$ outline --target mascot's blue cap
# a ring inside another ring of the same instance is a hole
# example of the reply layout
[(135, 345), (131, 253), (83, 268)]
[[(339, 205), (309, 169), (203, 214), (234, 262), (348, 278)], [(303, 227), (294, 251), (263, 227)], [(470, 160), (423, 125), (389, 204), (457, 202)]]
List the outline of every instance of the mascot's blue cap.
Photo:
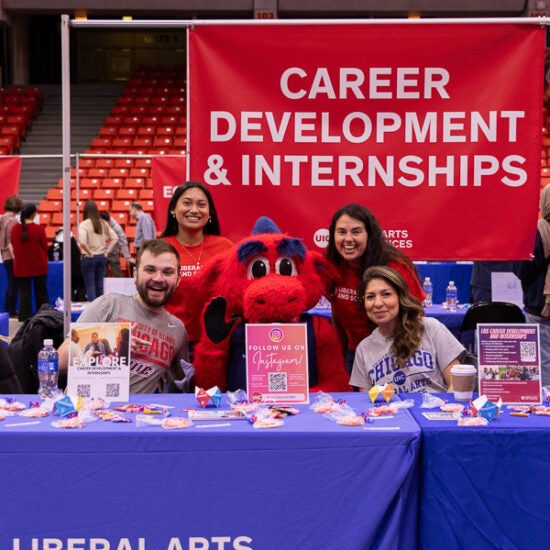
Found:
[(260, 216), (256, 221), (253, 229), (251, 234), (253, 235), (265, 233), (276, 233), (278, 234), (282, 232), (277, 225), (269, 218), (265, 216)]

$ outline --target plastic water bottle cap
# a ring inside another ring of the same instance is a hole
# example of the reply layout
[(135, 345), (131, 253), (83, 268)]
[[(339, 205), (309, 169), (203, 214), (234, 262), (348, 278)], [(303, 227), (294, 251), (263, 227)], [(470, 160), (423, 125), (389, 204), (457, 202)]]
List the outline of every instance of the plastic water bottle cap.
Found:
[(45, 346), (53, 346), (53, 340), (51, 339), (44, 339), (43, 344)]

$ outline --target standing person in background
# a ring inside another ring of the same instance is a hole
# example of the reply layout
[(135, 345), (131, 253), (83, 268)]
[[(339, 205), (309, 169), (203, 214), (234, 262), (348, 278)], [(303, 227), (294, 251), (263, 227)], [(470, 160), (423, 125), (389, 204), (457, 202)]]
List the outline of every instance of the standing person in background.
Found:
[(185, 314), (186, 282), (200, 271), (210, 260), (214, 255), (227, 249), (233, 245), (232, 241), (220, 235), (221, 231), (218, 217), (212, 197), (207, 187), (200, 183), (191, 181), (178, 186), (175, 190), (169, 204), (166, 226), (160, 237), (174, 246), (179, 255), (181, 264), (180, 275), (180, 282), (174, 295), (167, 305), (167, 310), (184, 321), (191, 342), (198, 340), (199, 320), (186, 318)]
[(41, 305), (49, 302), (47, 287), (48, 259), (47, 255), (48, 243), (44, 227), (34, 222), (37, 211), (35, 204), (25, 204), (22, 209), (19, 223), (13, 226), (11, 234), (11, 242), (13, 249), (14, 261), (13, 268), (19, 289), (20, 306), (19, 311), (19, 321), (24, 321), (32, 316), (32, 284), (34, 287), (36, 312)]
[(130, 266), (131, 262), (131, 256), (129, 250), (127, 238), (121, 226), (105, 211), (100, 212), (100, 217), (108, 223), (111, 228), (116, 234), (118, 238), (118, 241), (112, 249), (107, 258), (108, 265), (111, 269), (111, 275), (114, 277), (121, 277), (122, 275), (120, 260), (121, 251), (124, 257)]
[(140, 248), (144, 241), (155, 239), (157, 231), (153, 218), (144, 212), (141, 204), (135, 202), (131, 204), (129, 212), (131, 217), (137, 222), (134, 240), (134, 247), (136, 251)]
[(355, 350), (360, 341), (372, 332), (373, 326), (366, 316), (357, 292), (361, 278), (366, 268), (376, 265), (388, 266), (398, 271), (404, 278), (412, 295), (422, 301), (425, 297), (414, 264), (406, 255), (386, 241), (381, 227), (375, 216), (364, 206), (357, 204), (350, 204), (341, 208), (334, 214), (329, 229), (329, 239), (326, 256), (339, 272), (341, 280), (331, 299), (333, 321), (338, 333), (345, 356), (346, 370), (351, 373)]
[(107, 265), (107, 256), (118, 241), (116, 233), (110, 228), (109, 224), (100, 218), (97, 205), (92, 199), (85, 203), (83, 210), (83, 220), (78, 227), (78, 239), (82, 254), (81, 263), (82, 273), (86, 286), (87, 300), (91, 302), (97, 297), (103, 295), (104, 281)]
[(13, 273), (13, 249), (11, 243), (11, 232), (17, 221), (17, 216), (21, 211), (23, 207), (23, 202), (21, 198), (15, 195), (11, 195), (5, 200), (4, 207), (5, 214), (0, 217), (0, 251), (3, 264), (6, 271), (7, 281), (7, 285), (5, 297), (4, 311), (8, 312), (10, 317), (14, 317), (17, 315), (16, 308), (18, 289), (16, 280)]
[[(71, 232), (70, 239), (71, 265), (71, 300), (74, 302), (82, 302), (86, 300), (86, 290), (81, 268), (81, 254), (80, 249), (75, 238)], [(64, 261), (64, 255), (63, 244), (64, 240), (64, 232), (63, 228), (57, 228), (54, 241), (48, 248), (48, 257), (49, 261)]]
[(531, 260), (514, 262), (514, 271), (521, 281), (523, 292), (526, 321), (530, 323), (535, 323), (539, 325), (541, 360), (541, 381), (543, 386), (550, 386), (550, 185), (546, 185), (542, 191), (540, 199), (540, 210), (542, 218), (538, 222), (537, 231), (534, 248)]

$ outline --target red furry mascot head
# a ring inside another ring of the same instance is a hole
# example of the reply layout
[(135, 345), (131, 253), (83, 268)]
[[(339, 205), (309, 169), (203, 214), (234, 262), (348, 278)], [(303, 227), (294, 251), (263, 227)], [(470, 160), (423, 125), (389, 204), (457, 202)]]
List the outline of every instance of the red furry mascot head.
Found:
[(217, 256), (194, 278), (191, 299), (197, 305), (207, 303), (202, 316), (201, 337), (195, 348), (196, 385), (206, 388), (218, 385), (222, 391), (246, 389), (246, 370), (244, 356), (244, 323), (284, 323), (307, 322), (310, 391), (349, 391), (348, 378), (344, 368), (342, 352), (332, 324), (327, 318), (306, 314), (336, 283), (337, 274), (321, 254), (307, 250), (301, 240), (282, 234), (273, 222), (267, 218), (259, 218), (251, 235)]

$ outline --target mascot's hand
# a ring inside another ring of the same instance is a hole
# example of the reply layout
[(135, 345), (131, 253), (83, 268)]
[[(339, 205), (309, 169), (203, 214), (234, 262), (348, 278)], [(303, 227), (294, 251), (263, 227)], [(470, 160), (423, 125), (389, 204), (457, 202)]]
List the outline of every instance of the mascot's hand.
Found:
[(218, 343), (227, 338), (233, 326), (238, 319), (238, 316), (234, 316), (227, 324), (225, 321), (225, 316), (227, 304), (225, 298), (221, 297), (218, 297), (213, 299), (207, 307), (204, 314), (204, 319), (206, 332), (210, 340), (215, 343)]

